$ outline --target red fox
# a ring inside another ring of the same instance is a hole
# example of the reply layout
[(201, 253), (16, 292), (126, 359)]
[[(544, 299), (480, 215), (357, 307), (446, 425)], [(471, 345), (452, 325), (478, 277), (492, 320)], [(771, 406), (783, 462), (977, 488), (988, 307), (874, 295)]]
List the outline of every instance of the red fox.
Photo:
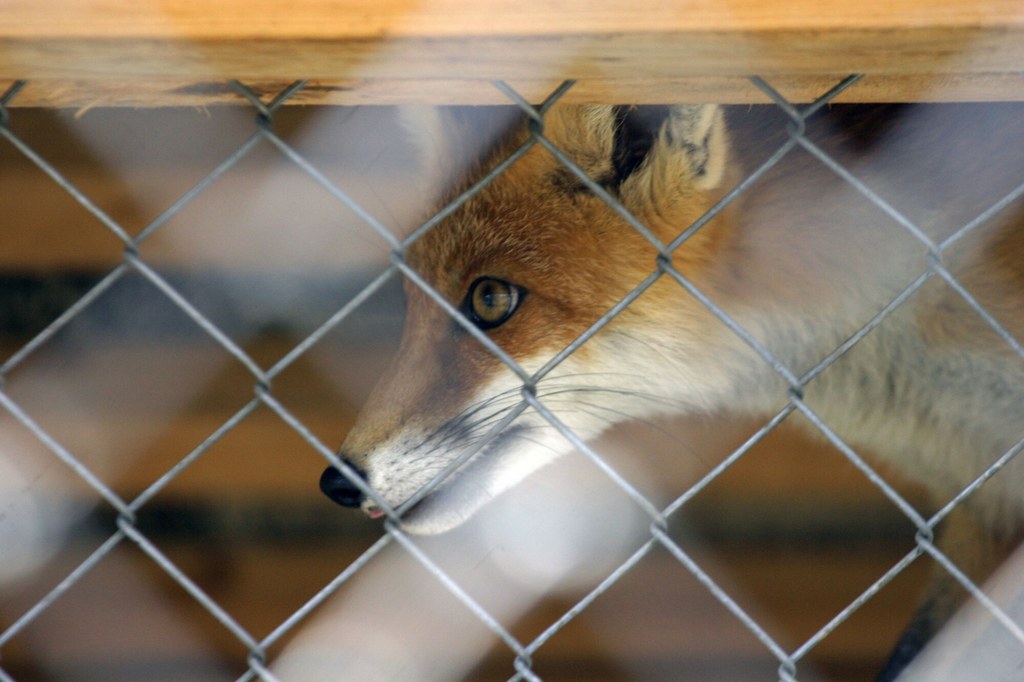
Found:
[[(1011, 193), (1024, 180), (1024, 116), (1010, 107), (942, 107), (824, 112), (807, 123), (812, 146), (793, 150), (670, 252), (657, 247), (600, 195), (606, 192), (663, 244), (672, 243), (743, 178), (741, 164), (785, 143), (784, 124), (757, 110), (685, 105), (657, 107), (568, 105), (551, 107), (543, 119), (543, 134), (593, 181), (586, 183), (542, 145), (533, 146), (479, 192), (409, 247), (404, 260), (448, 305), (435, 302), (417, 282), (406, 281), (406, 321), (397, 359), (375, 389), (340, 450), (350, 475), (328, 467), (320, 487), (338, 503), (378, 516), (402, 506), (401, 525), (412, 533), (440, 533), (463, 522), (489, 500), (574, 446), (525, 396), (530, 397), (582, 440), (592, 439), (614, 423), (658, 415), (730, 411), (771, 415), (793, 402), (828, 426), (838, 438), (929, 489), (941, 507), (1024, 439), (1024, 210)], [(972, 575), (983, 573), (987, 545), (1008, 544), (1024, 522), (1024, 463), (1011, 461), (956, 507), (943, 549)], [(895, 659), (906, 659), (953, 608), (954, 580), (944, 573)], [(516, 126), (457, 188), (455, 195), (529, 139), (529, 125)], [(558, 364), (548, 363), (640, 285), (642, 292)], [(819, 364), (885, 308), (876, 326), (821, 368)], [(858, 189), (814, 153), (823, 148), (863, 186)], [(486, 335), (522, 369), (514, 372), (476, 337)], [(958, 229), (1008, 194), (1007, 200), (971, 230)], [(349, 476), (362, 476), (376, 497), (369, 497)], [(504, 422), (505, 429), (487, 441), (487, 433)]]

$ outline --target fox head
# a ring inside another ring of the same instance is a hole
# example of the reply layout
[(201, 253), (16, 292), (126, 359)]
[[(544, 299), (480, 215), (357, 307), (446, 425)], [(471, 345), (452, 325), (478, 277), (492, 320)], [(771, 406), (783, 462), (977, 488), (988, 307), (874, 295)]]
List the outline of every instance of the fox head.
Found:
[[(702, 375), (697, 346), (686, 339), (714, 334), (696, 305), (680, 305), (681, 287), (663, 277), (559, 363), (544, 367), (657, 269), (658, 250), (549, 151), (537, 143), (481, 191), (407, 248), (405, 261), (423, 282), (465, 319), (458, 320), (415, 281), (406, 279), (406, 316), (398, 356), (373, 391), (339, 452), (349, 476), (329, 467), (320, 480), (324, 493), (344, 506), (359, 507), (372, 516), (382, 515), (381, 505), (352, 482), (350, 474), (361, 476), (379, 499), (402, 514), (403, 528), (420, 533), (439, 533), (463, 522), (493, 497), (573, 446), (551, 416), (581, 439), (593, 438), (614, 422), (660, 413), (685, 411), (688, 402), (700, 402)], [(673, 240), (716, 201), (727, 169), (727, 144), (722, 112), (715, 106), (631, 107), (565, 105), (552, 108), (544, 118), (543, 135), (664, 243)], [(673, 265), (696, 279), (715, 257), (718, 225), (708, 225), (673, 254)], [(529, 139), (527, 124), (516, 126), (477, 167), (486, 171)], [(480, 340), (483, 334), (519, 366), (518, 374)], [(549, 415), (524, 403), (524, 391), (533, 395)], [(457, 190), (474, 181), (472, 172)]]

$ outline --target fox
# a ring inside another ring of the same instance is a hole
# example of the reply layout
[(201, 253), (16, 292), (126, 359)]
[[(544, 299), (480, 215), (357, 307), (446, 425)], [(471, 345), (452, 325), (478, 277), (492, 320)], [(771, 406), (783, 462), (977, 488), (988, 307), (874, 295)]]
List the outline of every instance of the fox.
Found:
[[(1024, 115), (1010, 106), (826, 107), (803, 122), (807, 132), (793, 137), (792, 122), (773, 109), (712, 105), (601, 105), (555, 104), (539, 120), (518, 121), (470, 162), (442, 200), (445, 206), (514, 153), (515, 160), (404, 250), (406, 314), (396, 358), (370, 395), (337, 453), (343, 467), (328, 466), (319, 483), (329, 499), (377, 518), (400, 511), (400, 526), (409, 533), (440, 534), (465, 522), (492, 499), (575, 447), (621, 422), (671, 415), (772, 415), (795, 405), (809, 431), (822, 438), (819, 423), (871, 464), (923, 486), (939, 508), (957, 500), (938, 531), (937, 547), (972, 579), (982, 579), (1020, 539), (1024, 520), (1024, 464), (1014, 457), (1024, 437), (1024, 213), (1014, 191), (1024, 177), (1024, 151), (1004, 140), (1024, 138)], [(964, 599), (958, 580), (939, 568), (915, 617), (878, 678), (893, 680)], [(456, 115), (440, 113), (422, 153), (442, 166), (446, 157), (472, 156)], [(758, 165), (788, 142), (792, 148), (773, 163)], [(548, 144), (526, 145), (539, 128)], [(998, 474), (984, 475), (998, 461)]]

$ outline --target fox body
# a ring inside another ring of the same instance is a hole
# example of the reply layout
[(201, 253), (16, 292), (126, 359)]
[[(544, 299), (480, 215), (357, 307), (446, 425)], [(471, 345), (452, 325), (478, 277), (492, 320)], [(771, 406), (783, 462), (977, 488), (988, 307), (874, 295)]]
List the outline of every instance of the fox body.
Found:
[[(534, 470), (573, 447), (565, 435), (534, 407), (523, 408), (524, 390), (583, 441), (615, 423), (658, 415), (721, 412), (773, 414), (795, 397), (847, 443), (927, 487), (941, 504), (951, 499), (1024, 436), (1024, 356), (969, 305), (956, 287), (961, 285), (1012, 337), (1024, 340), (1024, 210), (1017, 201), (939, 251), (930, 250), (1024, 179), (1024, 152), (1000, 166), (992, 163), (1007, 139), (1024, 139), (1019, 111), (937, 107), (885, 116), (857, 108), (808, 121), (808, 137), (872, 191), (892, 202), (900, 217), (880, 207), (808, 152), (797, 147), (667, 256), (546, 149), (537, 144), (465, 204), (407, 248), (406, 262), (466, 320), (458, 322), (416, 283), (408, 282), (405, 329), (396, 361), (380, 381), (341, 448), (341, 455), (389, 507), (402, 507), (404, 527), (423, 534), (448, 530)], [(716, 106), (626, 107), (565, 105), (552, 108), (544, 118), (544, 135), (664, 244), (670, 243), (740, 181), (746, 169), (786, 142), (785, 122), (748, 109), (725, 112)], [(1024, 520), (1024, 463), (1013, 461), (963, 502), (990, 536), (1011, 536)], [(926, 282), (832, 363), (804, 377), (923, 274), (936, 265)], [(378, 515), (380, 506), (334, 469), (327, 469), (321, 486), (338, 501)], [(528, 138), (526, 124), (515, 127), (473, 167), (458, 191)], [(547, 363), (644, 281), (644, 291), (558, 364)], [(517, 375), (469, 330), (474, 325), (523, 369)], [(701, 300), (704, 295), (755, 341), (742, 338)], [(457, 132), (435, 150), (461, 144)], [(755, 344), (777, 361), (767, 363)], [(486, 438), (504, 420), (504, 431)]]

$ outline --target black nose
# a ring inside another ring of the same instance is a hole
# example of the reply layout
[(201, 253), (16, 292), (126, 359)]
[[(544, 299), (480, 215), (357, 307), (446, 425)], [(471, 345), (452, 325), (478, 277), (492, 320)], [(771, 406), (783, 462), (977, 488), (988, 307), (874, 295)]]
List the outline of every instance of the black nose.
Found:
[[(345, 507), (354, 508), (359, 507), (365, 499), (364, 493), (335, 467), (327, 467), (320, 477), (319, 485), (322, 492), (335, 502)], [(349, 466), (364, 480), (366, 480), (365, 472), (346, 461)]]

